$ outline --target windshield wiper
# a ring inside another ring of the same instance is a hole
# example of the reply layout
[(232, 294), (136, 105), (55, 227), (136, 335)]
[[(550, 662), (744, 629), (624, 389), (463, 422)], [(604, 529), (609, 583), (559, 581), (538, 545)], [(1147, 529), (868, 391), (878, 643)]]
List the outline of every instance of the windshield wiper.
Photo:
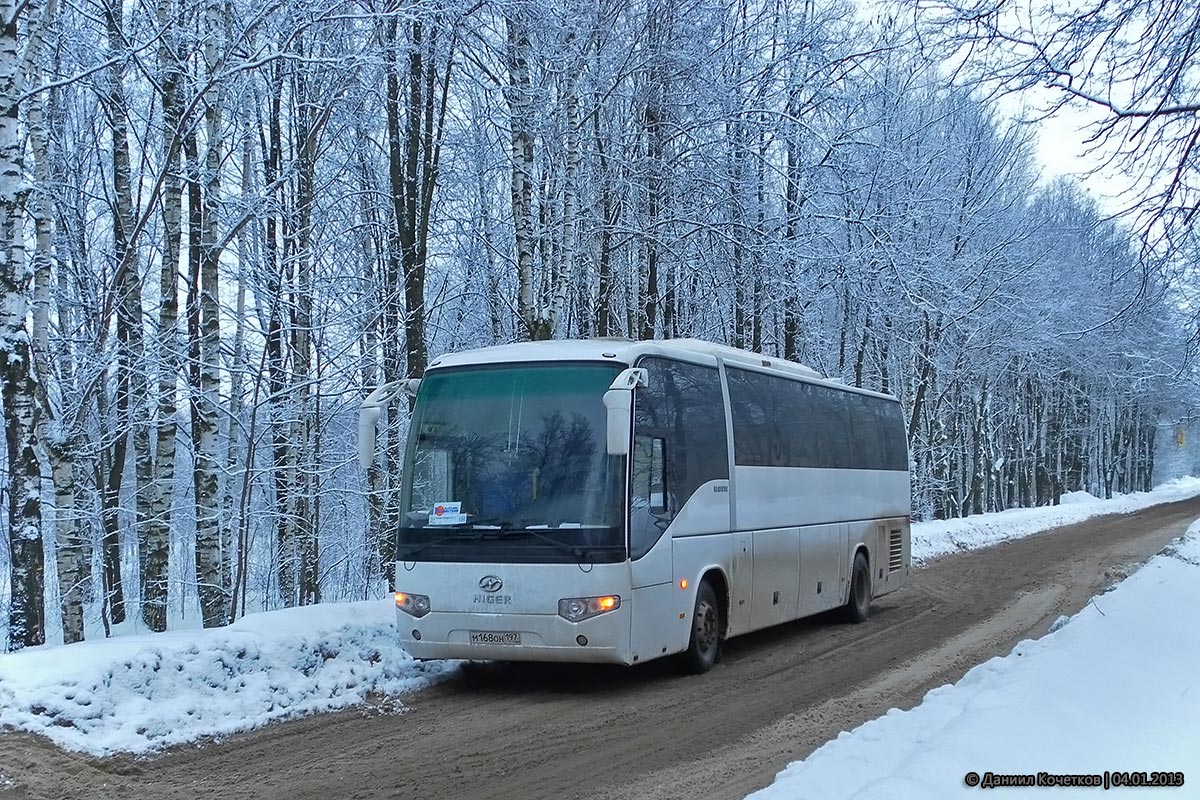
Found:
[[(437, 544), (456, 539), (483, 540), (496, 540), (521, 534), (535, 538), (569, 552), (581, 563), (599, 548), (595, 546), (583, 547), (566, 543), (525, 526), (514, 525), (511, 520), (499, 517), (484, 517), (450, 525), (429, 526), (448, 529), (447, 534), (404, 548), (402, 555), (398, 555), (398, 560), (404, 560), (403, 556), (411, 556)], [(428, 526), (422, 530), (429, 530)]]
[[(397, 548), (397, 560), (404, 560), (408, 556), (412, 556), (426, 549), (445, 542), (455, 540), (483, 540), (490, 533), (494, 534), (506, 529), (515, 530), (509, 521), (496, 517), (493, 517), (446, 525), (427, 526), (416, 530), (445, 530), (446, 534), (421, 542), (415, 543), (403, 548)], [(476, 529), (475, 525), (490, 526)]]
[(584, 562), (585, 557), (589, 556), (594, 548), (584, 548), (566, 543), (532, 530), (525, 529), (525, 533), (547, 542), (568, 550), (573, 553), (580, 563)]
[(402, 551), (398, 548), (397, 560), (407, 560), (405, 557), (414, 555), (430, 547), (450, 540), (467, 538), (468, 539), (482, 538), (473, 535), (474, 531), (464, 530), (456, 530), (451, 533), (422, 542), (405, 547)]
[(540, 540), (570, 552), (581, 564), (585, 559), (595, 548), (591, 547), (586, 548), (566, 543), (527, 527), (505, 526), (499, 529), (485, 529), (477, 532), (481, 534), (481, 538), (499, 539), (511, 536), (515, 534), (523, 534)]
[(583, 548), (560, 541), (528, 527), (514, 524), (512, 520), (496, 516), (470, 519), (466, 522), (446, 526), (460, 531), (474, 533), (478, 539), (501, 539), (518, 533), (531, 536), (570, 552), (581, 563), (594, 548)]

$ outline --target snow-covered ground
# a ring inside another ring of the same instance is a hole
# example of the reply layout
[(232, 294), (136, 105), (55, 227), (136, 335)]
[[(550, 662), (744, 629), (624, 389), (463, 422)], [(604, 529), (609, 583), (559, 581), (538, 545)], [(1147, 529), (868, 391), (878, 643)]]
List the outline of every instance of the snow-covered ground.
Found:
[(396, 695), (410, 692), (456, 668), (451, 662), (416, 662), (399, 646), (394, 627), (395, 607), (390, 600), (312, 606), (249, 615), (228, 628), (135, 635), (55, 647), (47, 646), (0, 656), (0, 724), (43, 734), (66, 748), (98, 755), (120, 752), (146, 752), (166, 746), (248, 730), (282, 718), (342, 708), (377, 698), (391, 704)]
[[(71, 645), (36, 648), (0, 656), (0, 725), (41, 733), (70, 749), (101, 755), (122, 751), (139, 752), (255, 728), (274, 720), (355, 705), (375, 696), (390, 698), (420, 687), (456, 668), (450, 663), (417, 664), (400, 648), (394, 633), (394, 609), (391, 601), (329, 604), (249, 615), (227, 629), (183, 630), (162, 634), (137, 633)], [(944, 522), (917, 523), (913, 528), (913, 555), (918, 562), (952, 551), (980, 547), (1108, 513), (1125, 512), (1200, 494), (1200, 478), (1172, 482), (1149, 492), (1100, 501), (1082, 493), (1065, 497), (1062, 506), (1009, 511)]]
[(1062, 496), (1060, 505), (1017, 509), (972, 516), (966, 518), (915, 523), (912, 527), (912, 555), (914, 562), (920, 564), (942, 555), (961, 550), (977, 549), (1003, 541), (1020, 538), (1051, 529), (1084, 521), (1104, 514), (1129, 513), (1154, 505), (1183, 500), (1200, 495), (1200, 477), (1184, 477), (1164, 483), (1151, 491), (1118, 495), (1111, 499), (1099, 499), (1085, 492), (1073, 492)]
[(1090, 776), (1103, 787), (1107, 770), (1110, 787), (1115, 773), (1142, 773), (1169, 786), (1183, 777), (1183, 788), (1120, 788), (1115, 795), (1200, 798), (1200, 631), (1194, 613), (1200, 606), (1200, 519), (1183, 539), (1069, 620), (1060, 620), (1053, 632), (1040, 640), (1021, 642), (1009, 656), (995, 658), (969, 671), (958, 683), (930, 691), (919, 706), (907, 712), (895, 710), (837, 738), (779, 773), (774, 784), (749, 796), (754, 800), (901, 800), (930, 798), (973, 797), (990, 784), (989, 798), (1084, 797), (1103, 789), (1016, 789), (1010, 784), (1040, 779), (1038, 774)]

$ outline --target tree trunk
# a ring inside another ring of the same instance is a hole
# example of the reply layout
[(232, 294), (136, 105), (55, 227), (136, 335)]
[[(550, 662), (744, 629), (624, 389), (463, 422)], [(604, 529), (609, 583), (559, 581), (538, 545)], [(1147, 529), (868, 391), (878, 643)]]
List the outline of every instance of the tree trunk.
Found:
[[(18, 6), (10, 0), (0, 0), (0, 85), (6, 88), (0, 95), (0, 396), (3, 402), (8, 476), (6, 489), (10, 575), (9, 648), (41, 645), (45, 640), (40, 466), (35, 447), (37, 419), (35, 399), (38, 388), (32, 368), (32, 351), (26, 323), (30, 274), (25, 255), (23, 224), (27, 191), (23, 179), (23, 141), (18, 129), (18, 100), (25, 86), (18, 35)], [(34, 41), (41, 21), (35, 15), (41, 9), (31, 4), (25, 8), (34, 21), (29, 39)]]
[[(383, 469), (379, 459), (375, 459), (366, 471), (367, 495), (367, 539), (371, 543), (370, 554), (364, 569), (367, 585), (364, 589), (364, 600), (368, 595), (371, 578), (377, 569), (380, 576), (389, 576), (394, 559), (393, 532), (385, 526), (384, 503), (386, 492)], [(380, 279), (379, 248), (377, 244), (380, 228), (375, 204), (369, 200), (375, 185), (364, 153), (360, 151), (358, 164), (362, 190), (360, 194), (360, 211), (362, 219), (363, 279), (365, 285), (378, 285)], [(361, 378), (364, 389), (368, 392), (379, 383), (377, 364), (379, 345), (382, 303), (369, 314), (362, 333)], [(487, 199), (480, 193), (481, 203)]]
[[(223, 540), (217, 465), (220, 400), (220, 322), (218, 306), (220, 246), (217, 239), (222, 151), (223, 87), (218, 83), (205, 105), (206, 150), (203, 171), (200, 283), (198, 302), (199, 321), (198, 362), (199, 380), (192, 397), (192, 415), (196, 525), (195, 572), (204, 628), (227, 624), (229, 604), (226, 589), (221, 583), (221, 544)], [(204, 59), (208, 74), (213, 77), (218, 71), (219, 45), (224, 39), (223, 16), (220, 4), (212, 2), (204, 9), (207, 38), (204, 49)]]
[(612, 234), (619, 216), (619, 204), (615, 201), (609, 165), (600, 124), (600, 112), (593, 113), (594, 138), (599, 171), (602, 224), (599, 241), (599, 251), (597, 261), (597, 287), (595, 309), (595, 328), (597, 337), (607, 337), (613, 334), (612, 296), (614, 292), (614, 281), (612, 263)]
[(142, 615), (144, 623), (152, 631), (165, 632), (167, 625), (168, 576), (171, 522), (175, 475), (177, 420), (177, 382), (180, 363), (178, 321), (178, 282), (181, 247), (181, 157), (179, 96), (181, 77), (171, 14), (172, 0), (161, 0), (158, 9), (158, 23), (162, 31), (158, 54), (159, 60), (163, 129), (163, 178), (162, 191), (163, 249), (160, 267), (160, 305), (156, 331), (159, 351), (154, 470), (149, 489), (148, 525), (139, 543), (142, 578)]
[(647, 142), (646, 196), (647, 200), (644, 242), (645, 252), (645, 276), (643, 290), (643, 301), (639, 339), (650, 340), (655, 338), (657, 327), (657, 311), (659, 300), (659, 266), (658, 225), (661, 202), (664, 146), (664, 134), (662, 128), (662, 87), (657, 85), (652, 90), (644, 112), (643, 124)]
[(554, 261), (555, 269), (551, 271), (553, 293), (549, 309), (542, 309), (540, 315), (545, 340), (552, 338), (565, 308), (568, 292), (575, 275), (575, 248), (578, 200), (577, 202), (580, 161), (578, 77), (577, 73), (572, 73), (568, 79), (564, 98), (566, 135), (564, 163), (561, 244), (558, 257)]
[[(295, 206), (297, 221), (294, 250), (295, 276), (294, 320), (291, 345), (294, 394), (292, 430), (290, 436), (292, 451), (300, 455), (294, 466), (296, 549), (299, 584), (298, 604), (303, 605), (319, 602), (319, 565), (315, 509), (311, 503), (314, 493), (315, 472), (320, 468), (314, 463), (313, 432), (314, 424), (313, 397), (310, 389), (312, 350), (312, 283), (313, 257), (311, 243), (313, 206), (315, 198), (315, 162), (320, 129), (316, 99), (310, 95), (305, 73), (301, 70), (293, 74), (293, 94), (299, 107), (296, 113), (296, 137), (298, 141)], [(297, 54), (302, 60), (305, 55), (303, 37), (297, 37)]]
[(147, 519), (146, 494), (140, 490), (147, 476), (149, 453), (144, 360), (141, 289), (132, 238), (134, 225), (133, 194), (128, 137), (128, 116), (123, 84), (124, 77), (122, 13), (121, 6), (105, 5), (104, 10), (109, 54), (113, 61), (108, 78), (109, 83), (104, 105), (111, 127), (112, 186), (114, 199), (113, 234), (115, 263), (113, 281), (116, 294), (116, 335), (117, 339), (116, 380), (116, 430), (106, 459), (108, 470), (102, 500), (104, 539), (104, 591), (112, 624), (119, 624), (126, 618), (125, 593), (122, 579), (120, 533), (118, 517), (129, 444), (133, 445), (135, 476), (134, 494), (136, 527), (140, 539)]
[(511, 82), (506, 92), (510, 113), (511, 202), (514, 230), (518, 287), (518, 317), (523, 328), (521, 337), (536, 340), (550, 337), (538, 318), (534, 286), (534, 258), (536, 245), (533, 232), (533, 190), (535, 163), (535, 139), (532, 129), (533, 91), (529, 60), (530, 56), (530, 41), (525, 21), (520, 17), (522, 9), (514, 7), (505, 18), (507, 39), (506, 61)]
[[(40, 415), (37, 436), (49, 461), (54, 489), (55, 558), (58, 572), (59, 603), (64, 643), (72, 643), (84, 640), (84, 627), (81, 582), (88, 573), (80, 565), (90, 559), (75, 514), (76, 494), (73, 468), (78, 443), (70, 421), (54, 409), (48, 382), (55, 373), (50, 348), (50, 291), (53, 255), (52, 250), (53, 220), (48, 188), (52, 185), (48, 161), (48, 137), (44, 108), (44, 94), (38, 93), (30, 96), (28, 117), (30, 149), (35, 162), (34, 178), (30, 204), (35, 227), (34, 294), (32, 345), (37, 372), (43, 379), (39, 387)], [(31, 83), (40, 84), (40, 77), (31, 77)]]

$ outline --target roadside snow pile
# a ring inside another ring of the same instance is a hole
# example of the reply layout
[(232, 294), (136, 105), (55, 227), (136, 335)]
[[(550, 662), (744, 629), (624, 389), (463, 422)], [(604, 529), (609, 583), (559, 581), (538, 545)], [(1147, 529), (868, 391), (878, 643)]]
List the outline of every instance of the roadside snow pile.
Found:
[(36, 648), (0, 656), (0, 725), (41, 733), (63, 747), (96, 755), (124, 752), (141, 753), (210, 736), (220, 736), (254, 728), (279, 719), (347, 707), (367, 700), (369, 695), (393, 695), (413, 691), (455, 668), (451, 663), (416, 663), (400, 646), (394, 628), (394, 607), (391, 600), (319, 605), (249, 615), (226, 628), (140, 635), (68, 645)]
[(912, 524), (912, 561), (919, 565), (947, 553), (984, 547), (1004, 541), (1024, 537), (1061, 526), (1082, 522), (1097, 516), (1133, 512), (1156, 505), (1184, 500), (1200, 495), (1200, 478), (1184, 477), (1165, 483), (1148, 492), (1139, 492), (1116, 496), (1110, 500), (1096, 498), (1086, 492), (1073, 492), (1062, 496), (1061, 505), (1014, 509), (957, 519), (922, 522)]
[[(1033, 798), (1028, 788), (1014, 788), (1011, 784), (1043, 780), (1039, 774), (1091, 776), (1103, 786), (1105, 771), (1130, 772), (1144, 773), (1168, 787), (1182, 776), (1187, 787), (1166, 792), (1173, 797), (1197, 797), (1200, 774), (1200, 640), (1192, 610), (1200, 607), (1200, 519), (1184, 537), (1108, 593), (1102, 595), (1055, 632), (1039, 640), (1022, 642), (1006, 657), (995, 658), (969, 671), (958, 683), (933, 690), (911, 711), (894, 710), (828, 743), (778, 774), (774, 784), (749, 796), (754, 800), (895, 800), (972, 797), (991, 784), (987, 798)], [(1131, 797), (1146, 796), (1145, 788), (1124, 788), (1113, 792)]]

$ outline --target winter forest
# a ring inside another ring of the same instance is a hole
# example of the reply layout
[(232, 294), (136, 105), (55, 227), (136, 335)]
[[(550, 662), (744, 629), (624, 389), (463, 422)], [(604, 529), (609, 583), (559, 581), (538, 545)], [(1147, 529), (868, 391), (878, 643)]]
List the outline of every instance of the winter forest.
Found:
[[(1129, 492), (1198, 466), (1183, 456), (1197, 389), (1191, 190), (1197, 176), (1196, 45), (1189, 38), (1169, 53), (1103, 51), (1104, 31), (1127, 24), (1182, 37), (1200, 24), (1189, 5), (1128, 3), (1129, 15), (1113, 22), (1109, 3), (1026, 58), (1002, 12), (972, 16), (970, 8), (854, 5), (838, 0), (356, 0), (352, 2), (209, 0), (0, 0), (0, 291), (0, 379), (6, 440), (0, 487), (0, 604), (11, 648), (179, 625), (215, 627), (255, 609), (380, 596), (388, 584), (407, 403), (390, 408), (375, 467), (365, 474), (355, 457), (358, 403), (378, 383), (421, 374), (430, 359), (452, 350), (547, 337), (703, 338), (803, 362), (846, 383), (898, 395), (908, 419), (914, 515), (934, 519), (1058, 501), (1064, 491)], [(1093, 145), (1130, 182), (1127, 214), (1101, 207), (1073, 178), (1048, 179), (1035, 153), (1036, 126), (1012, 113), (1011, 92), (1038, 84), (1060, 108), (1079, 101), (1102, 112)]]

